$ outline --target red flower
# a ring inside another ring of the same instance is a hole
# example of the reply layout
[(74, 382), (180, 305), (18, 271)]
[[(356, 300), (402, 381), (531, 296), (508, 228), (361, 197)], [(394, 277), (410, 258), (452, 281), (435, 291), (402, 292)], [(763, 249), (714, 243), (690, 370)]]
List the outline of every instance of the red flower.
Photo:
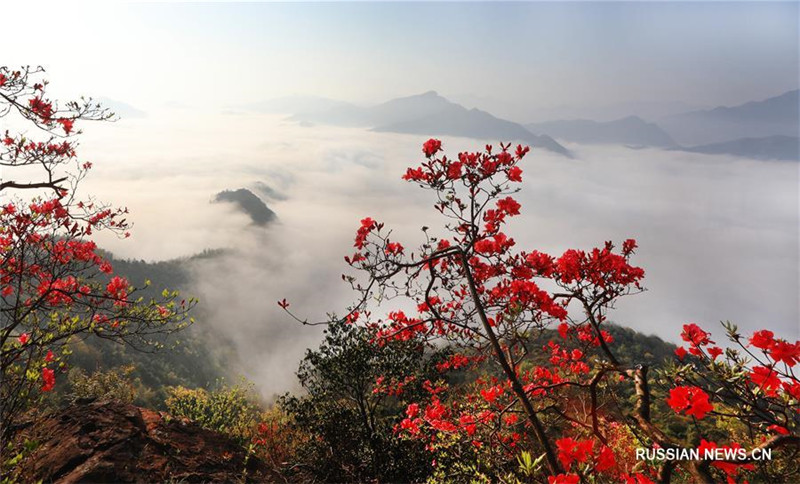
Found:
[(630, 255), (637, 247), (637, 243), (635, 239), (628, 239), (623, 242), (622, 251), (623, 255)]
[(505, 197), (507, 198), (502, 199), (497, 202), (497, 208), (510, 216), (519, 215), (521, 206), (517, 201), (510, 197)]
[(396, 255), (398, 254), (402, 254), (404, 250), (403, 246), (399, 243), (393, 242), (388, 242), (385, 250), (386, 254), (392, 254)]
[(104, 260), (100, 263), (99, 268), (99, 270), (102, 272), (107, 274), (111, 274), (113, 270), (112, 266), (108, 261)]
[(548, 484), (579, 484), (579, 476), (575, 474), (560, 474), (556, 476), (548, 476)]
[(772, 425), (768, 426), (768, 430), (773, 431), (781, 435), (788, 435), (790, 432), (784, 427), (777, 425)]
[(770, 356), (777, 362), (785, 362), (789, 367), (793, 367), (800, 359), (800, 341), (793, 344), (782, 340), (775, 341), (775, 343), (770, 352)]
[(48, 350), (48, 351), (45, 358), (45, 362), (50, 362), (54, 359), (54, 355), (52, 351), (50, 350)]
[(278, 304), (281, 308), (286, 309), (290, 306), (290, 304), (285, 298), (280, 301), (278, 301)]
[(123, 299), (127, 298), (128, 281), (122, 277), (116, 276), (111, 279), (111, 281), (107, 284), (106, 289), (109, 295), (117, 299)]
[(436, 139), (431, 138), (423, 144), (422, 150), (426, 157), (430, 157), (437, 153), (441, 148), (441, 141)]
[(18, 338), (18, 340), (21, 345), (25, 345), (28, 341), (29, 339), (29, 335), (26, 333), (22, 333)]
[(489, 403), (493, 403), (499, 395), (503, 395), (504, 391), (502, 387), (498, 385), (488, 389), (484, 389), (480, 391), (481, 396)]
[(40, 390), (44, 392), (49, 392), (54, 388), (55, 384), (55, 375), (54, 370), (45, 367), (42, 370), (42, 374), (43, 384)]
[(714, 360), (720, 355), (724, 352), (721, 348), (714, 346), (708, 348), (708, 352)]
[(777, 389), (782, 385), (774, 369), (762, 366), (756, 366), (751, 371), (750, 376), (751, 382), (763, 390), (769, 396), (777, 396)]
[(43, 121), (47, 123), (51, 122), (53, 111), (52, 104), (37, 97), (29, 100), (29, 108), (32, 113), (40, 117)]
[(523, 172), (519, 167), (516, 166), (512, 166), (508, 171), (508, 180), (514, 182), (521, 182), (522, 180), (521, 176)]
[(796, 382), (789, 383), (787, 382), (783, 382), (782, 385), (785, 392), (789, 395), (796, 400), (800, 400), (800, 383)]
[(681, 346), (682, 347), (678, 347), (675, 351), (675, 353), (679, 359), (679, 360), (683, 361), (683, 360), (687, 354), (687, 351)]
[(74, 120), (66, 118), (59, 118), (55, 121), (61, 125), (67, 135), (69, 135), (73, 128)]
[(556, 440), (556, 444), (558, 453), (558, 457), (565, 469), (569, 470), (573, 462), (576, 461), (581, 463), (586, 461), (591, 454), (593, 446), (593, 442), (590, 440), (576, 441), (573, 439), (568, 437)]
[(460, 162), (452, 162), (447, 168), (447, 175), (449, 179), (459, 179), (462, 175), (462, 168), (463, 164)]
[(709, 338), (709, 333), (703, 331), (700, 327), (693, 323), (683, 325), (683, 331), (681, 336), (684, 341), (692, 343), (692, 345), (696, 347), (711, 343), (714, 343)]
[(666, 403), (677, 413), (683, 412), (687, 415), (700, 419), (704, 418), (707, 413), (713, 410), (713, 406), (709, 401), (709, 396), (701, 389), (697, 387), (685, 386), (679, 386), (670, 390), (670, 396)]
[(597, 460), (596, 471), (602, 472), (614, 468), (616, 464), (615, 456), (612, 450), (608, 446), (603, 446)]
[(377, 224), (372, 218), (368, 217), (362, 219), (360, 228), (357, 230), (357, 234), (355, 240), (354, 246), (362, 250), (366, 242), (366, 238), (372, 230), (376, 228)]
[(754, 333), (749, 340), (751, 345), (764, 350), (770, 349), (775, 343), (774, 338), (774, 332), (767, 330), (761, 330)]

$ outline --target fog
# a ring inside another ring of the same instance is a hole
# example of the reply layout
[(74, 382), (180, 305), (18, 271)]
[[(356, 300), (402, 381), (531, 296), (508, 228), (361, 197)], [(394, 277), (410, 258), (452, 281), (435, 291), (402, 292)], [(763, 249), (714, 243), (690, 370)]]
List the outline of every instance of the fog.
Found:
[[(248, 376), (266, 396), (294, 388), (294, 372), (305, 349), (319, 344), (319, 329), (300, 326), (281, 311), (275, 302), (286, 297), (299, 316), (322, 321), (328, 312), (341, 312), (356, 297), (339, 278), (348, 269), (342, 256), (352, 253), (352, 237), (360, 219), (369, 215), (395, 229), (395, 238), (411, 248), (421, 242), (420, 226), (438, 227), (441, 223), (429, 193), (399, 179), (405, 168), (420, 161), (422, 137), (325, 126), (302, 127), (282, 120), (282, 116), (200, 112), (173, 109), (111, 124), (88, 126), (80, 152), (96, 166), (80, 189), (100, 199), (130, 208), (134, 227), (128, 240), (100, 234), (98, 243), (120, 257), (155, 260), (187, 256), (212, 247), (233, 249), (223, 257), (196, 265), (188, 292), (200, 297), (202, 310), (219, 336), (231, 339), (238, 351)], [(588, 249), (610, 240), (638, 239), (640, 248), (634, 260), (646, 270), (646, 293), (622, 299), (611, 319), (644, 332), (676, 341), (681, 325), (691, 321), (714, 329), (722, 340), (720, 320), (732, 320), (746, 332), (765, 327), (791, 339), (800, 338), (798, 296), (798, 165), (626, 147), (567, 145), (577, 156), (571, 159), (535, 149), (523, 163), (522, 215), (513, 219), (508, 230), (517, 240), (517, 248), (558, 254), (568, 248)], [(260, 182), (281, 193), (283, 199), (264, 199), (280, 220), (266, 229), (251, 226), (248, 217), (229, 205), (208, 203), (222, 189), (253, 188)], [(485, 141), (444, 137), (446, 153), (480, 149)]]

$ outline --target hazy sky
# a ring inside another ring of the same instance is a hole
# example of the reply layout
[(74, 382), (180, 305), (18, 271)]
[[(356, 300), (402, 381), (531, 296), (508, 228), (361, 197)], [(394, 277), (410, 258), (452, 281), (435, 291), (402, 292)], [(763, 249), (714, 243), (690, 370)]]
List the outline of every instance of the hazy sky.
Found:
[(525, 111), (563, 106), (585, 108), (635, 102), (681, 102), (693, 106), (713, 106), (766, 98), (798, 87), (798, 3), (724, 3), (389, 3), (149, 4), (46, 7), (31, 24), (29, 8), (19, 3), (4, 6), (4, 16), (21, 20), (3, 24), (3, 62), (42, 64), (72, 93), (96, 93), (147, 109), (168, 102), (205, 106), (226, 106), (294, 94), (311, 94), (358, 102), (375, 102), (434, 89), (446, 96), (524, 121)]

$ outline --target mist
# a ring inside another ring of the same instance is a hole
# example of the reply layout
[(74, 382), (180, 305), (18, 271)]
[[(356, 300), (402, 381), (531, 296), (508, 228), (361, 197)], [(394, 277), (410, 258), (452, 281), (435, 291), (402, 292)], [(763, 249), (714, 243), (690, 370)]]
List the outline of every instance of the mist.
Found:
[[(431, 194), (399, 179), (406, 167), (421, 161), (421, 136), (371, 132), (357, 128), (302, 127), (274, 115), (226, 114), (166, 110), (146, 117), (90, 128), (84, 137), (82, 153), (98, 167), (80, 188), (102, 200), (129, 207), (134, 226), (130, 240), (101, 235), (97, 243), (121, 257), (156, 260), (186, 256), (212, 248), (228, 248), (224, 256), (195, 263), (187, 292), (200, 298), (200, 310), (216, 336), (234, 344), (246, 375), (266, 397), (295, 388), (294, 370), (306, 349), (318, 346), (322, 329), (304, 326), (288, 317), (275, 303), (286, 297), (295, 313), (312, 321), (325, 321), (327, 312), (342, 314), (356, 296), (339, 277), (349, 269), (342, 257), (352, 253), (353, 234), (361, 218), (371, 216), (394, 230), (393, 238), (412, 248), (422, 241), (421, 226), (440, 227)], [(567, 145), (576, 158), (572, 159), (534, 148), (523, 164), (522, 215), (511, 220), (508, 232), (516, 238), (518, 249), (538, 249), (557, 255), (569, 248), (590, 249), (608, 240), (638, 239), (640, 247), (634, 261), (646, 270), (645, 293), (620, 300), (611, 320), (674, 342), (682, 324), (693, 322), (722, 331), (717, 322), (730, 319), (745, 332), (767, 327), (783, 338), (800, 337), (798, 293), (798, 167), (797, 163), (757, 161), (731, 157), (613, 146)], [(250, 188), (256, 193), (262, 183), (281, 195), (265, 201), (279, 219), (266, 228), (257, 227), (231, 204), (209, 204), (214, 194), (225, 189)], [(487, 140), (443, 138), (446, 153), (481, 149)]]

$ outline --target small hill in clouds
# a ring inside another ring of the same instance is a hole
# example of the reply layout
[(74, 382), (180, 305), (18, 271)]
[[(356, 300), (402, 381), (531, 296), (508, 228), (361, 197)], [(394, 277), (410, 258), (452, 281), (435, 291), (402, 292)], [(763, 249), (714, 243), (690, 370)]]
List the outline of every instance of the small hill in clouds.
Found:
[(247, 214), (255, 225), (264, 226), (276, 220), (277, 216), (261, 199), (248, 189), (243, 188), (235, 190), (225, 190), (216, 194), (211, 203), (231, 203), (237, 206), (243, 212)]
[(625, 144), (641, 146), (666, 147), (673, 147), (678, 146), (670, 135), (657, 125), (646, 121), (637, 116), (629, 116), (615, 121), (599, 122), (585, 119), (561, 120), (526, 124), (526, 128), (533, 132), (545, 132), (556, 138), (583, 144)]
[(778, 135), (787, 136), (796, 136), (800, 127), (800, 91), (794, 90), (760, 101), (754, 101), (731, 107), (718, 107), (713, 109), (688, 112), (663, 118), (658, 123), (682, 145), (697, 145), (712, 144), (744, 138), (759, 138)]
[(789, 136), (778, 135), (759, 138), (743, 138), (725, 142), (689, 147), (679, 149), (683, 151), (707, 154), (721, 154), (732, 155), (746, 158), (768, 160), (800, 161), (800, 138)]
[(377, 131), (416, 134), (427, 136), (448, 135), (506, 142), (520, 142), (569, 156), (571, 152), (547, 135), (535, 135), (520, 124), (498, 118), (484, 111), (476, 109), (467, 109), (446, 99), (433, 90), (422, 94), (394, 99), (372, 107), (361, 107), (353, 105), (342, 105), (314, 113), (296, 114), (289, 119), (296, 121), (356, 127), (367, 127)]

